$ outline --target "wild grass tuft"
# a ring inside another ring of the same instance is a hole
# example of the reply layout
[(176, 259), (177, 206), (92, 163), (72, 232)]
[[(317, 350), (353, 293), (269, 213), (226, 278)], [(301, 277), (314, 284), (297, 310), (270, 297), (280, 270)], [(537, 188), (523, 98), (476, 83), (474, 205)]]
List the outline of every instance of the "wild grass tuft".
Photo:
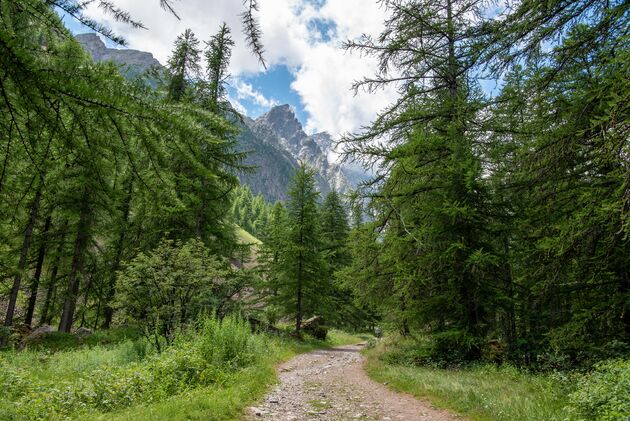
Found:
[(567, 395), (572, 387), (569, 379), (551, 374), (532, 374), (508, 365), (498, 366), (491, 364), (470, 365), (454, 369), (393, 363), (391, 356), (385, 360), (381, 359), (385, 347), (393, 345), (381, 343), (376, 349), (369, 351), (369, 357), (366, 369), (370, 377), (380, 382), (386, 382), (393, 388), (428, 400), (438, 407), (450, 409), (476, 420), (566, 420)]

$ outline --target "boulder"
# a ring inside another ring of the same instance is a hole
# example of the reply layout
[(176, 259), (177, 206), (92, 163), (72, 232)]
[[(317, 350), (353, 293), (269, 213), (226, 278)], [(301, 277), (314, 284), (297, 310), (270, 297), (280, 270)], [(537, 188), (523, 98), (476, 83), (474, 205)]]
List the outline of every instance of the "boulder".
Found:
[(317, 339), (324, 340), (327, 338), (328, 328), (324, 324), (324, 319), (320, 316), (313, 316), (302, 323), (302, 329), (304, 332), (309, 334)]
[(255, 333), (260, 332), (264, 332), (278, 335), (282, 332), (280, 330), (271, 324), (250, 316), (247, 319), (250, 325), (251, 330)]
[(20, 350), (24, 349), (27, 345), (38, 341), (45, 336), (54, 332), (54, 328), (49, 325), (45, 324), (40, 326), (34, 330), (24, 338), (19, 344), (18, 349)]
[(24, 338), (25, 343), (26, 342), (32, 342), (41, 338), (53, 332), (54, 332), (54, 328), (49, 325), (45, 324), (40, 326), (34, 330), (28, 335)]
[(85, 337), (90, 336), (94, 333), (93, 332), (91, 329), (84, 327), (80, 327), (75, 331), (75, 335), (78, 337), (82, 338)]

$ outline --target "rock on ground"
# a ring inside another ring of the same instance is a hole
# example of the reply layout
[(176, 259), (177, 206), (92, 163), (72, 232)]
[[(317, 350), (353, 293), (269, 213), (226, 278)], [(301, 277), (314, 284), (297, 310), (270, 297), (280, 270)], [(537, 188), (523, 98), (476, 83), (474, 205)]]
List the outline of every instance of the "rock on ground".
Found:
[(397, 393), (367, 377), (362, 368), (365, 358), (359, 353), (362, 345), (354, 345), (314, 351), (297, 357), (279, 366), (278, 371), (279, 383), (270, 394), (249, 411), (247, 420), (278, 420), (283, 421), (296, 420), (403, 420), (407, 421), (426, 420), (442, 421), (459, 419), (446, 411), (436, 409), (426, 402), (418, 400), (410, 395)]

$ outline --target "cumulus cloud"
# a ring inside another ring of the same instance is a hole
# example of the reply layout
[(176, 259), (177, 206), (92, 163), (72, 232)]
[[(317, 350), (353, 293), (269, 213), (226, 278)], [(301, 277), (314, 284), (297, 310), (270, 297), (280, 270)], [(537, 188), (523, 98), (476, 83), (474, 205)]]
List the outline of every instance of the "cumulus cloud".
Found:
[[(395, 99), (396, 94), (394, 88), (373, 94), (354, 96), (350, 89), (355, 80), (375, 74), (376, 66), (374, 61), (344, 52), (340, 47), (344, 40), (357, 37), (363, 33), (377, 35), (381, 30), (385, 12), (375, 0), (259, 0), (260, 12), (258, 16), (263, 34), (262, 40), (266, 51), (265, 56), (269, 66), (286, 65), (295, 78), (291, 86), (299, 96), (308, 117), (305, 127), (308, 132), (329, 131), (334, 137), (344, 132), (355, 131), (372, 120), (378, 111)], [(229, 71), (235, 78), (235, 107), (245, 109), (239, 100), (248, 100), (262, 107), (271, 107), (275, 102), (254, 89), (252, 85), (244, 82), (243, 78), (257, 74), (263, 70), (245, 44), (238, 15), (242, 10), (242, 2), (233, 0), (184, 0), (175, 4), (181, 21), (159, 8), (157, 0), (117, 0), (116, 4), (130, 12), (133, 17), (142, 21), (150, 30), (137, 30), (116, 22), (97, 8), (91, 7), (87, 14), (106, 23), (127, 39), (131, 48), (152, 52), (162, 63), (166, 63), (175, 37), (187, 28), (191, 28), (201, 41), (208, 40), (224, 20), (231, 27), (236, 44)]]
[(236, 93), (236, 98), (239, 100), (249, 100), (258, 105), (262, 107), (269, 108), (279, 104), (276, 100), (267, 98), (260, 92), (254, 89), (252, 85), (243, 81), (239, 79), (235, 79), (234, 84), (235, 89)]

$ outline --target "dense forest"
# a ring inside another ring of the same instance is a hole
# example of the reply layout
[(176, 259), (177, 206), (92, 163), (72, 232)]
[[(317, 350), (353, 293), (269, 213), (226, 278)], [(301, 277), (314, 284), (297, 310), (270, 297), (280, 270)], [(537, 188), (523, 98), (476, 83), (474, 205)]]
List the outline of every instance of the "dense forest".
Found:
[[(58, 16), (60, 10), (113, 41), (124, 43), (114, 32), (83, 14), (86, 3), (62, 0), (0, 0), (0, 304), (4, 325), (0, 330), (1, 348), (29, 348), (28, 335), (45, 325), (45, 334), (136, 329), (144, 353), (155, 353), (145, 371), (185, 379), (159, 389), (143, 388), (136, 398), (159, 400), (183, 390), (181, 384), (221, 384), (218, 366), (236, 369), (253, 363), (266, 345), (250, 342), (250, 330), (301, 338), (311, 335), (323, 339), (331, 328), (355, 332), (382, 330), (398, 340), (382, 358), (410, 365), (449, 368), (481, 363), (506, 364), (536, 372), (583, 370), (619, 380), (609, 398), (597, 400), (580, 389), (573, 396), (577, 419), (623, 419), (630, 414), (630, 403), (622, 399), (630, 383), (630, 77), (630, 3), (619, 0), (510, 1), (500, 16), (488, 16), (488, 2), (476, 0), (385, 0), (380, 3), (389, 12), (381, 36), (347, 40), (344, 49), (378, 61), (377, 73), (355, 83), (354, 91), (373, 93), (392, 85), (399, 98), (380, 112), (366, 128), (338, 140), (343, 159), (361, 163), (372, 176), (349, 194), (319, 192), (314, 170), (303, 161), (287, 187), (285, 202), (270, 203), (239, 181), (239, 174), (256, 174), (257, 168), (242, 164), (248, 153), (236, 147), (241, 116), (227, 100), (228, 69), (235, 41), (226, 23), (205, 41), (188, 29), (176, 38), (166, 68), (126, 79), (114, 63), (96, 63), (80, 46)], [(43, 404), (53, 392), (25, 386), (0, 355), (7, 396), (27, 407), (8, 419), (46, 418), (47, 411), (77, 416), (72, 402), (51, 409)], [(242, 22), (250, 50), (265, 67), (257, 1), (245, 1)], [(105, 412), (137, 402), (86, 400), (76, 391), (76, 403)], [(99, 0), (103, 11), (132, 27), (143, 26), (113, 2)], [(148, 5), (176, 15), (177, 6), (164, 0)], [(480, 87), (485, 79), (501, 87), (493, 96)], [(172, 367), (201, 366), (195, 374), (167, 371)], [(182, 363), (184, 350), (201, 359)], [(0, 398), (0, 412), (11, 406)], [(116, 371), (108, 381), (127, 375)]]
[[(628, 85), (628, 4), (623, 2), (523, 2), (501, 21), (483, 21), (481, 1), (449, 1), (445, 2), (392, 2), (393, 13), (381, 38), (349, 42), (346, 48), (377, 56), (381, 65), (379, 74), (357, 84), (356, 88), (376, 89), (383, 84), (403, 81), (401, 99), (383, 112), (367, 131), (344, 139), (351, 153), (378, 167), (378, 177), (367, 191), (370, 221), (358, 229), (353, 244), (353, 263), (347, 278), (362, 299), (381, 308), (404, 334), (418, 329), (433, 332), (440, 358), (480, 359), (486, 351), (525, 364), (574, 364), (627, 353), (630, 330), (629, 236)], [(496, 98), (482, 96), (475, 78), (485, 74), (503, 79), (504, 87)], [(373, 141), (386, 136), (387, 144)]]

